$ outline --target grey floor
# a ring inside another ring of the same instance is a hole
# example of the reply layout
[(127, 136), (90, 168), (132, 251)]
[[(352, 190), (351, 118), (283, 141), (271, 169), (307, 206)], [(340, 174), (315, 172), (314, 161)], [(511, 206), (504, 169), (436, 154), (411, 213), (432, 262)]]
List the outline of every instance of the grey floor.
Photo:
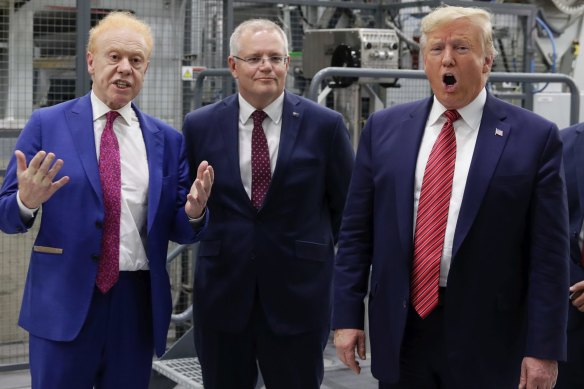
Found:
[[(320, 389), (377, 389), (378, 385), (377, 380), (372, 377), (369, 365), (369, 359), (362, 364), (362, 370), (360, 375), (355, 374), (347, 368), (343, 368), (337, 365), (334, 369), (326, 369), (326, 364), (324, 379)], [(19, 370), (17, 371), (0, 371), (0, 389), (31, 389), (29, 370)], [(334, 347), (330, 344), (325, 351), (325, 358), (336, 364), (338, 361), (334, 355)], [(156, 389), (155, 387), (150, 389)]]

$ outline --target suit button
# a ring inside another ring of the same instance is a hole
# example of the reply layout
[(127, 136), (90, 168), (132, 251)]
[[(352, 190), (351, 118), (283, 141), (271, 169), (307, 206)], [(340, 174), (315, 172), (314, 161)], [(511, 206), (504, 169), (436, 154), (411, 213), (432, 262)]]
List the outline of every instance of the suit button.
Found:
[(406, 300), (403, 300), (402, 303), (404, 309), (408, 308), (407, 307), (407, 303)]
[(91, 257), (92, 260), (95, 261), (99, 261), (99, 254), (92, 254)]
[(103, 222), (101, 220), (97, 220), (95, 223), (95, 226), (100, 229), (103, 227)]

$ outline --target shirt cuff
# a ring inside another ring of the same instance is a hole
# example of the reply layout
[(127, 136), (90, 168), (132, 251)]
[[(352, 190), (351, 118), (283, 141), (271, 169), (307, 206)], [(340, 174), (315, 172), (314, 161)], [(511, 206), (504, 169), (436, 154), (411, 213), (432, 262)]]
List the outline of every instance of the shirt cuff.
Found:
[(33, 219), (35, 214), (38, 210), (40, 208), (37, 208), (31, 209), (25, 206), (21, 200), (19, 195), (19, 191), (17, 191), (16, 196), (17, 201), (19, 208), (21, 219), (26, 223)]
[(206, 209), (205, 207), (201, 216), (197, 218), (191, 218), (191, 217), (187, 215), (189, 220), (189, 222), (192, 226), (196, 227), (201, 225), (200, 224), (204, 221), (206, 213)]

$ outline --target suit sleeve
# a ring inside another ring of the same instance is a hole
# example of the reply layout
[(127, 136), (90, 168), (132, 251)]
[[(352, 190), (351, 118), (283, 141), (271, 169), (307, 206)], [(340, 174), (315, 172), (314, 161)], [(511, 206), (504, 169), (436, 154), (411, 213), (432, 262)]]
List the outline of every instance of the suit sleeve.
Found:
[[(192, 183), (196, 177), (197, 165), (190, 169), (186, 154), (185, 144), (185, 140), (182, 135), (180, 138), (180, 144), (177, 151), (179, 152), (178, 171), (178, 184), (176, 202), (175, 230), (170, 239), (176, 242), (183, 244), (193, 243), (199, 239), (201, 233), (206, 229), (209, 218), (209, 210), (205, 212), (204, 222), (194, 228), (190, 223), (184, 208), (187, 197)], [(190, 171), (194, 171), (194, 176), (192, 179), (189, 177)], [(193, 234), (193, 229), (195, 230)]]
[(354, 152), (349, 137), (349, 133), (340, 116), (338, 116), (336, 123), (332, 141), (330, 145), (329, 160), (328, 158), (326, 193), (330, 211), (332, 228), (335, 244), (338, 239), (338, 234), (340, 227), (342, 215), (344, 209), (350, 180), (354, 162)]
[(530, 210), (530, 243), (529, 252), (530, 258), (528, 292), (527, 350), (525, 355), (543, 359), (562, 360), (566, 359), (566, 329), (568, 302), (568, 278), (569, 236), (567, 201), (565, 185), (562, 169), (562, 146), (557, 129), (554, 124), (548, 133), (548, 137), (541, 156), (533, 193), (533, 199)]
[[(0, 230), (8, 234), (21, 233), (27, 232), (34, 222), (34, 218), (25, 224), (20, 216), (20, 212), (16, 197), (18, 185), (16, 159), (13, 153), (8, 164), (2, 187), (0, 190)], [(19, 150), (24, 153), (27, 163), (42, 149), (40, 130), (41, 125), (38, 111), (34, 112), (18, 138), (14, 150)]]
[(371, 128), (372, 117), (367, 123), (360, 139), (346, 205), (339, 236), (339, 249), (335, 260), (334, 279), (333, 329), (352, 328), (364, 329), (364, 299), (367, 293), (372, 254), (372, 236), (374, 187), (372, 171)]

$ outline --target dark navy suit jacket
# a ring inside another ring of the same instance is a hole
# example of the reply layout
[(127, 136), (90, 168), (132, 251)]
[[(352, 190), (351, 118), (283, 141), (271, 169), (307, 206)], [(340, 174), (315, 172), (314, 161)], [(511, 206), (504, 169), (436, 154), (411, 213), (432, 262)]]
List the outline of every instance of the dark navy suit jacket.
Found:
[[(488, 95), (468, 176), (454, 237), (452, 259), (446, 292), (445, 329), (449, 364), (462, 387), (491, 388), (513, 387), (518, 382), (521, 358), (527, 356), (558, 360), (565, 358), (568, 275), (568, 223), (565, 187), (561, 171), (562, 147), (556, 125), (520, 108)], [(370, 117), (362, 133), (339, 239), (339, 249), (335, 269), (333, 328), (364, 328), (364, 300), (370, 275), (369, 322), (373, 375), (383, 382), (395, 382), (399, 376), (400, 349), (410, 303), (410, 275), (413, 252), (414, 182), (418, 151), (433, 99), (429, 98), (376, 112)]]
[[(570, 283), (571, 285), (584, 280), (584, 268), (580, 264), (580, 258), (581, 252), (578, 242), (578, 237), (584, 221), (584, 123), (572, 126), (560, 132), (564, 145), (564, 164), (568, 197), (570, 229)], [(570, 304), (569, 312), (568, 329), (571, 330), (579, 328), (584, 329), (584, 313), (580, 312)]]
[(233, 95), (219, 102), (196, 110), (186, 116), (183, 131), (186, 141), (189, 164), (195, 164), (206, 159), (215, 169), (214, 191), (208, 203), (213, 219), (200, 244), (195, 273), (194, 311), (196, 320), (204, 325), (223, 331), (241, 331), (248, 321), (257, 295), (271, 329), (279, 334), (295, 334), (329, 327), (334, 249), (348, 188), (354, 157), (347, 130), (340, 114), (301, 97), (285, 92), (278, 157), (270, 186), (263, 205), (258, 211), (254, 208), (243, 186), (239, 164), (238, 139), (239, 105), (237, 95)]
[[(92, 299), (100, 250), (104, 211), (94, 137), (91, 101), (89, 93), (80, 98), (34, 111), (16, 143), (16, 149), (23, 151), (28, 162), (40, 150), (52, 152), (65, 163), (55, 180), (67, 175), (71, 180), (42, 205), (42, 221), (34, 245), (62, 249), (61, 254), (45, 253), (33, 248), (24, 293), (19, 323), (25, 329), (36, 336), (58, 341), (74, 340), (83, 325)], [(183, 209), (190, 186), (183, 138), (180, 133), (161, 121), (143, 113), (133, 106), (139, 120), (147, 152), (149, 176), (146, 251), (150, 269), (154, 336), (157, 355), (164, 353), (172, 308), (169, 277), (166, 270), (166, 257), (169, 239), (181, 243), (192, 243), (196, 237)], [(17, 185), (15, 157), (10, 160), (0, 195), (0, 229), (7, 233), (25, 233), (31, 226), (22, 223), (16, 199)]]

